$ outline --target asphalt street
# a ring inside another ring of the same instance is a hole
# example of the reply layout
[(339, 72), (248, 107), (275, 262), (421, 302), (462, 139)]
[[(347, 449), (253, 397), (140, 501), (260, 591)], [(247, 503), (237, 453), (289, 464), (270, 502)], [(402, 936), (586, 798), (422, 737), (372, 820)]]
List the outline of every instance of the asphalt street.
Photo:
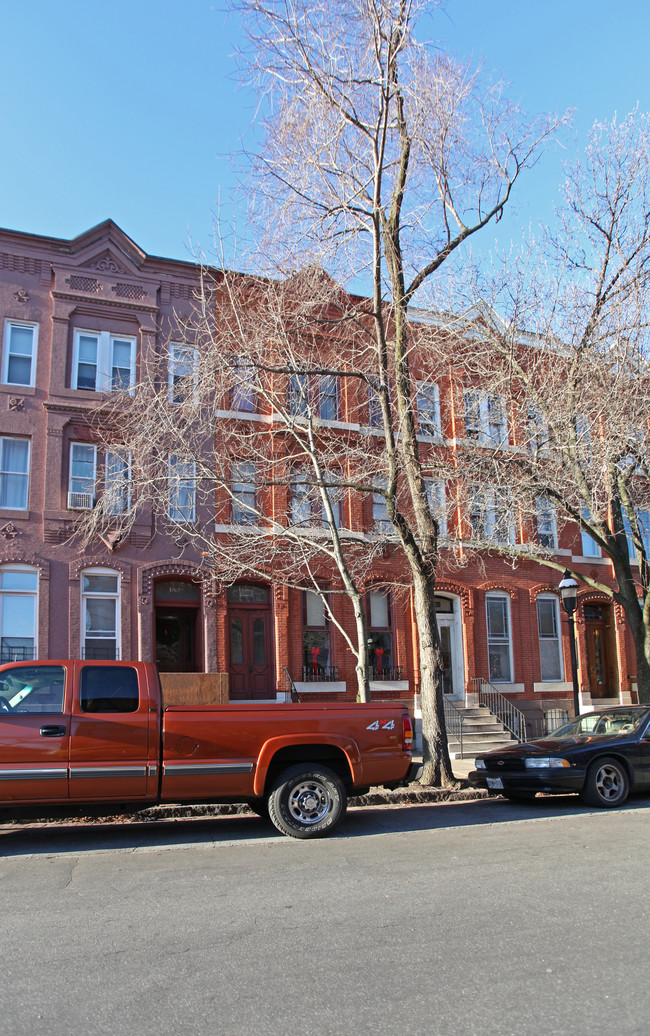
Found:
[(260, 819), (244, 816), (138, 823), (0, 828), (0, 879), (4, 893), (0, 937), (0, 1033), (4, 1036), (104, 1036), (159, 1036), (163, 1034), (321, 1036), (332, 1034), (445, 1036), (646, 1036), (650, 1006), (647, 982), (649, 903), (646, 874), (650, 847), (650, 798), (634, 799), (622, 811), (594, 812), (568, 796), (519, 807), (499, 799), (444, 804), (353, 809), (335, 837), (306, 843), (281, 837)]

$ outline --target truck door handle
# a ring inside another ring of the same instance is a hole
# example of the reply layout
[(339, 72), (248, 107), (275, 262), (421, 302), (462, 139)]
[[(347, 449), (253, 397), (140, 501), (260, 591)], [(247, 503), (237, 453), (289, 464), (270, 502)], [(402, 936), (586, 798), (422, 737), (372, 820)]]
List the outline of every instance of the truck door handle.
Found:
[(66, 726), (44, 726), (40, 728), (40, 735), (44, 737), (58, 737), (65, 736), (66, 732)]

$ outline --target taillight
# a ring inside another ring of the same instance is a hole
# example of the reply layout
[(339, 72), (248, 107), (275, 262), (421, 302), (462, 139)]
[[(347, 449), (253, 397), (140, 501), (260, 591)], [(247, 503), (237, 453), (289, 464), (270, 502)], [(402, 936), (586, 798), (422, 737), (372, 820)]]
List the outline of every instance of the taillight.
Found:
[(407, 713), (403, 715), (403, 724), (402, 747), (403, 751), (411, 751), (413, 740), (413, 727), (410, 715)]

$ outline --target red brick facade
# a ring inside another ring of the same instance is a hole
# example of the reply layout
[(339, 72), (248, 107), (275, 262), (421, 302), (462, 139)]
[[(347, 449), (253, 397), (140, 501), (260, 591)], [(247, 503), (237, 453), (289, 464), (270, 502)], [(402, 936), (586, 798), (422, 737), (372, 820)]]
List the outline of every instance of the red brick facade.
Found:
[[(118, 657), (161, 661), (165, 668), (185, 667), (208, 672), (233, 670), (233, 616), (249, 653), (262, 643), (268, 670), (256, 696), (274, 696), (287, 688), (285, 669), (306, 694), (355, 697), (354, 659), (336, 628), (330, 631), (328, 665), (337, 669), (335, 681), (302, 684), (309, 642), (303, 593), (280, 586), (213, 596), (196, 577), (198, 561), (186, 544), (158, 532), (151, 514), (143, 510), (125, 543), (96, 542), (83, 556), (71, 536), (77, 507), (91, 506), (95, 483), (122, 461), (100, 455), (93, 443), (92, 412), (111, 383), (136, 380), (143, 356), (167, 356), (177, 316), (189, 315), (199, 272), (193, 264), (148, 256), (110, 220), (71, 241), (0, 231), (0, 305), (3, 357), (0, 387), (0, 436), (3, 444), (0, 498), (0, 614), (3, 658), (100, 656), (114, 650)], [(525, 559), (513, 567), (490, 555), (480, 565), (440, 571), (440, 624), (448, 659), (449, 688), (453, 698), (461, 699), (476, 677), (489, 679), (536, 718), (553, 705), (570, 708), (571, 693), (567, 623), (557, 604), (557, 583), (551, 570)], [(587, 589), (580, 594), (577, 618), (579, 677), (583, 696), (629, 699), (635, 672), (634, 654), (622, 609)], [(375, 695), (412, 697), (418, 688), (417, 649), (409, 595), (406, 591), (388, 600), (386, 636), (375, 644), (390, 644), (391, 678), (373, 682)], [(583, 556), (578, 531), (573, 539), (559, 543), (558, 560), (607, 582), (612, 572), (608, 560)], [(391, 580), (397, 561), (389, 548), (367, 573), (366, 589)], [(354, 628), (348, 598), (336, 597), (336, 610), (346, 628)], [(458, 407), (454, 404), (446, 434), (454, 439)], [(554, 678), (542, 680), (542, 654)], [(538, 615), (547, 632), (540, 642)]]

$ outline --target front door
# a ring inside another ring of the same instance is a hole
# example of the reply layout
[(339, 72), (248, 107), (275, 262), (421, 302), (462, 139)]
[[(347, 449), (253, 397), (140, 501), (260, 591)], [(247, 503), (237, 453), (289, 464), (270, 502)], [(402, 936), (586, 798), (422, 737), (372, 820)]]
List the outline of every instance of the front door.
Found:
[(228, 614), (230, 664), (230, 700), (255, 699), (267, 699), (274, 696), (273, 663), (271, 629), (271, 613), (269, 608), (237, 607), (230, 606)]
[(452, 699), (462, 699), (464, 695), (464, 678), (462, 648), (462, 637), (460, 629), (460, 600), (456, 598), (436, 596), (436, 615), (441, 644), (443, 668), (443, 688), (445, 695)]
[(615, 669), (615, 659), (612, 632), (612, 606), (584, 604), (584, 609), (588, 683), (592, 699), (613, 698), (618, 696)]
[(198, 609), (191, 607), (182, 607), (174, 608), (157, 606), (155, 612), (156, 652), (156, 665), (161, 672), (194, 672), (198, 671), (196, 643)]

